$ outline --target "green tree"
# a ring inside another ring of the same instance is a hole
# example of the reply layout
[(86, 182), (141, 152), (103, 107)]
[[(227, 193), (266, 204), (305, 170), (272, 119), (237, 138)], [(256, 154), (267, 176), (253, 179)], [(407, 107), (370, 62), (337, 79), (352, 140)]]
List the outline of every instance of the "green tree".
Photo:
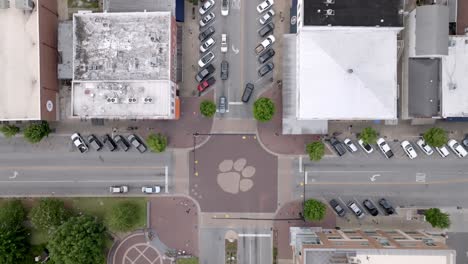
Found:
[(38, 205), (32, 208), (30, 215), (31, 221), (33, 226), (41, 230), (49, 230), (54, 229), (64, 223), (69, 215), (62, 200), (55, 199), (51, 198), (46, 198), (40, 200)]
[(24, 135), (25, 139), (31, 143), (36, 143), (40, 142), (43, 138), (49, 135), (51, 131), (49, 125), (46, 121), (42, 121), (41, 123), (35, 123), (31, 124), (26, 128), (24, 130)]
[(261, 122), (265, 122), (269, 121), (273, 118), (275, 111), (275, 105), (274, 103), (271, 99), (263, 97), (256, 100), (253, 106), (253, 110), (254, 118), (259, 121)]
[(427, 210), (426, 209), (425, 215), (427, 223), (428, 221), (432, 226), (432, 227), (444, 229), (450, 227), (451, 222), (450, 221), (449, 214), (441, 212), (439, 208), (431, 208)]
[(6, 138), (10, 138), (14, 136), (18, 133), (19, 133), (20, 129), (20, 128), (14, 125), (5, 125), (1, 127), (0, 128), (0, 132), (2, 132)]
[(446, 131), (440, 128), (434, 127), (435, 128), (431, 128), (424, 133), (423, 137), (426, 143), (431, 146), (436, 147), (440, 147), (445, 144), (447, 143), (448, 139)]
[(306, 150), (308, 154), (311, 161), (318, 161), (322, 159), (324, 155), (325, 151), (325, 145), (320, 141), (315, 141), (306, 145)]
[(55, 263), (68, 264), (79, 264), (100, 263), (104, 263), (105, 258), (104, 254), (105, 240), (105, 229), (102, 223), (98, 222), (95, 218), (83, 215), (76, 217), (72, 217), (54, 231), (51, 236), (48, 246), (50, 253), (51, 260)]
[(322, 220), (325, 216), (326, 211), (326, 207), (325, 204), (317, 200), (313, 199), (310, 199), (305, 202), (304, 207), (304, 216), (307, 221), (318, 221)]
[(147, 139), (147, 143), (151, 151), (159, 153), (165, 151), (165, 150), (167, 146), (167, 138), (163, 135), (159, 133), (157, 134), (150, 134)]
[(208, 117), (213, 117), (216, 112), (216, 105), (213, 101), (209, 100), (205, 100), (200, 103), (200, 111), (203, 116)]
[(22, 226), (24, 221), (26, 220), (26, 213), (22, 204), (20, 200), (10, 200), (8, 201), (0, 207), (0, 226), (7, 228), (14, 228), (20, 226)]
[(26, 256), (29, 250), (28, 236), (27, 231), (23, 226), (17, 226), (8, 228), (2, 225), (0, 228), (0, 263), (5, 264), (14, 264), (21, 263), (25, 260), (25, 256)]
[(109, 227), (112, 231), (120, 231), (122, 232), (129, 231), (135, 228), (140, 221), (137, 216), (140, 216), (139, 211), (140, 209), (137, 203), (126, 201), (128, 202), (122, 202), (117, 204), (113, 206), (112, 210), (111, 210), (107, 220)]
[(361, 132), (359, 136), (359, 140), (360, 138), (364, 143), (371, 144), (375, 144), (378, 136), (377, 132), (372, 128), (370, 127), (365, 127)]

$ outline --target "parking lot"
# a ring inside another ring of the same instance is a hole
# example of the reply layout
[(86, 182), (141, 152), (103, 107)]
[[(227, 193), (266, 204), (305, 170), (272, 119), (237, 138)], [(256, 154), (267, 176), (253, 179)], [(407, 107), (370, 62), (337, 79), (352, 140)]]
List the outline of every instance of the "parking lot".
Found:
[[(264, 88), (273, 81), (273, 74), (274, 70), (259, 78), (258, 71), (261, 66), (273, 60), (270, 59), (260, 66), (255, 51), (255, 47), (265, 38), (261, 38), (257, 32), (261, 26), (258, 20), (266, 11), (261, 15), (257, 12), (256, 8), (260, 1), (234, 0), (229, 0), (229, 13), (226, 17), (221, 15), (221, 1), (217, 1), (212, 9), (206, 13), (214, 12), (216, 18), (206, 26), (199, 30), (200, 32), (211, 26), (216, 30), (212, 37), (216, 43), (211, 50), (215, 56), (211, 63), (216, 69), (213, 75), (217, 81), (213, 87), (205, 90), (202, 94), (215, 88), (215, 98), (218, 103), (220, 96), (225, 96), (227, 99), (226, 113), (218, 113), (218, 117), (223, 118), (252, 118), (252, 105), (257, 95), (261, 93)], [(248, 103), (243, 103), (241, 99), (245, 84), (250, 83), (254, 83), (255, 89)], [(229, 64), (229, 76), (227, 80), (221, 80), (220, 75), (220, 64), (225, 59)], [(226, 53), (222, 53), (220, 48), (221, 38), (221, 34), (227, 34), (228, 49)], [(273, 23), (277, 20), (279, 16), (277, 13), (272, 19)], [(271, 48), (276, 48), (274, 43)], [(207, 53), (205, 51), (200, 57)], [(275, 9), (274, 4), (271, 9)], [(198, 13), (199, 19), (202, 17)], [(256, 25), (255, 27), (248, 25)]]

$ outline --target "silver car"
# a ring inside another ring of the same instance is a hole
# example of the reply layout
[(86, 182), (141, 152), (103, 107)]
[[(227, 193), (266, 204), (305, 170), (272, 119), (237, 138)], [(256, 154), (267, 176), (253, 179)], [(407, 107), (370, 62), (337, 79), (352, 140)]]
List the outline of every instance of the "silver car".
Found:
[(218, 108), (219, 113), (223, 114), (227, 112), (227, 98), (225, 96), (221, 96), (219, 99)]

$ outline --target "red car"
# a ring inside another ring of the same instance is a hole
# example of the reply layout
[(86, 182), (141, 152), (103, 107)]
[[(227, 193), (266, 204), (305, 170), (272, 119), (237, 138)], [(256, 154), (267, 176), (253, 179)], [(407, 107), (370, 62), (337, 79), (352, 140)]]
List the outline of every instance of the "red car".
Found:
[(209, 78), (204, 81), (200, 82), (200, 83), (197, 87), (198, 91), (201, 92), (205, 91), (208, 88), (213, 85), (216, 81), (214, 77), (213, 76)]

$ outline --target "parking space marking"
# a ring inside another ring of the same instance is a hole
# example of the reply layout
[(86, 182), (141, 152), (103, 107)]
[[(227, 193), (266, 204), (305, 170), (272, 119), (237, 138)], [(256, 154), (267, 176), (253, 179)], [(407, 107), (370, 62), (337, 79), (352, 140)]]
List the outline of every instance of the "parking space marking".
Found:
[(242, 105), (245, 103), (241, 102), (237, 102), (233, 101), (228, 103), (230, 105)]
[(425, 183), (426, 181), (426, 174), (424, 173), (416, 173), (416, 182)]

